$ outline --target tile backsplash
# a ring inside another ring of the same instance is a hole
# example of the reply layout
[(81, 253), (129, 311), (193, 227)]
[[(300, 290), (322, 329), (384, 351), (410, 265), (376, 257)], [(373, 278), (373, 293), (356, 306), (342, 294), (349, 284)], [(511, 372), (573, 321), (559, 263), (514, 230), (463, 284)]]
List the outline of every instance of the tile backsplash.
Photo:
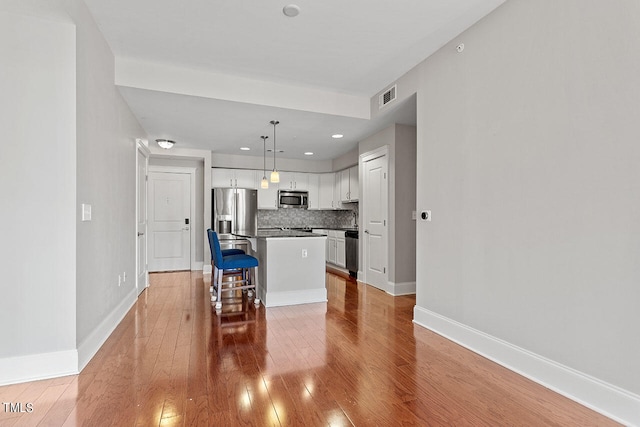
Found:
[(258, 210), (258, 228), (274, 228), (278, 227), (295, 228), (309, 227), (314, 228), (345, 228), (354, 226), (358, 212), (358, 203), (351, 203), (344, 206), (349, 210), (315, 210), (293, 209), (263, 210)]

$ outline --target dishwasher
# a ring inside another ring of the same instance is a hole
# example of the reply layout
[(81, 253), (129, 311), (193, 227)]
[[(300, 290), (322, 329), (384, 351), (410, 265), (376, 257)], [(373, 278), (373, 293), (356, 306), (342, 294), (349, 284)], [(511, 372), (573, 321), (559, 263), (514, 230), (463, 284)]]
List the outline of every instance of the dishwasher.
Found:
[(346, 259), (346, 267), (349, 271), (351, 277), (357, 278), (358, 264), (358, 240), (359, 234), (357, 230), (347, 230), (345, 233)]

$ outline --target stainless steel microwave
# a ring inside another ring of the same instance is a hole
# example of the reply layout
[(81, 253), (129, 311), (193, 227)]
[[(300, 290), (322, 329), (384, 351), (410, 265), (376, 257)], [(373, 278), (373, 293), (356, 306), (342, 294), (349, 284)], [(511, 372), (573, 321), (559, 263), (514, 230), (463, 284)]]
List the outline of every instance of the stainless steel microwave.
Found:
[(308, 209), (308, 191), (303, 191), (279, 190), (278, 193), (278, 206), (281, 208), (295, 208)]

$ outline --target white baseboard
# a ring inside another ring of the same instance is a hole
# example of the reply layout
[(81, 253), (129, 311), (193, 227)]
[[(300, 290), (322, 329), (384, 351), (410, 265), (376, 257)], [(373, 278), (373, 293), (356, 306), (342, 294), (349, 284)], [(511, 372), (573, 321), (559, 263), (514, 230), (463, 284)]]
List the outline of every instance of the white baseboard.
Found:
[(45, 353), (14, 357), (0, 359), (0, 386), (11, 384), (40, 380), (77, 374), (79, 372), (78, 367), (78, 352), (74, 348), (73, 350)]
[(83, 342), (78, 345), (78, 363), (77, 365), (78, 371), (82, 371), (119, 324), (137, 300), (135, 287), (111, 313), (107, 315), (99, 325), (85, 338)]
[(203, 264), (203, 269), (202, 267), (203, 274), (211, 274), (212, 272), (212, 268), (211, 264)]
[(394, 296), (409, 295), (416, 293), (416, 282), (414, 281), (412, 282), (405, 282), (399, 283), (389, 282), (389, 286), (391, 290), (387, 292)]
[(414, 322), (495, 362), (550, 389), (625, 425), (640, 425), (640, 396), (565, 366), (526, 350), (421, 307), (414, 306)]
[(270, 307), (294, 305), (312, 303), (323, 302), (327, 302), (327, 293), (326, 288), (316, 288), (318, 289), (313, 289), (298, 291), (268, 292), (263, 298), (264, 307)]
[(204, 262), (193, 262), (191, 268), (192, 271), (199, 271), (203, 270), (204, 266)]

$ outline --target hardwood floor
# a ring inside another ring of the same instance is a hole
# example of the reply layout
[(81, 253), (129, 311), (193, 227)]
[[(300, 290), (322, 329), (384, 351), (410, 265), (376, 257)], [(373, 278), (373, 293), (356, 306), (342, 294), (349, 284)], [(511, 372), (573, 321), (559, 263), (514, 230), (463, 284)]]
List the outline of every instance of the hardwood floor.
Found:
[(328, 303), (257, 309), (241, 298), (227, 304), (218, 315), (209, 302), (209, 280), (199, 273), (181, 272), (151, 275), (151, 285), (80, 375), (0, 387), (0, 402), (33, 403), (32, 413), (9, 413), (0, 405), (0, 426), (221, 426), (244, 425), (269, 426), (345, 426), (394, 425), (525, 426), (604, 426), (616, 423), (412, 323), (413, 296), (392, 297), (381, 291), (332, 274), (327, 274)]

